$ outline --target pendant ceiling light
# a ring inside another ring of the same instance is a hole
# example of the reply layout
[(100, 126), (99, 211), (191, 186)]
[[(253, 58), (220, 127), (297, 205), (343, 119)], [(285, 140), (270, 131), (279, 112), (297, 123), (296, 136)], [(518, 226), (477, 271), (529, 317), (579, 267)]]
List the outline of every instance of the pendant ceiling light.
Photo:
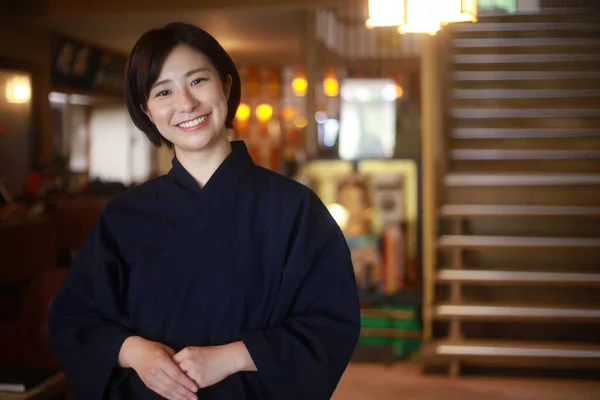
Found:
[(368, 7), (369, 17), (366, 22), (367, 28), (390, 26), (397, 26), (400, 33), (425, 33), (433, 35), (445, 24), (459, 22), (477, 22), (477, 0), (368, 0)]

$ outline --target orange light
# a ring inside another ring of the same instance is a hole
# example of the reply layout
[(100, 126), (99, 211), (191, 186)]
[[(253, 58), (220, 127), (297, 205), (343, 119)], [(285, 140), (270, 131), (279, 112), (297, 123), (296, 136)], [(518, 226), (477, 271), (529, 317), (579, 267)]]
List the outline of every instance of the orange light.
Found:
[(339, 83), (337, 79), (335, 78), (325, 78), (323, 82), (323, 86), (324, 94), (329, 97), (334, 97), (338, 96), (339, 92)]
[(302, 97), (306, 96), (308, 84), (306, 79), (305, 78), (300, 76), (301, 77), (296, 77), (292, 82), (292, 88), (296, 97)]
[(297, 116), (294, 120), (294, 126), (297, 128), (301, 129), (306, 127), (308, 123), (306, 117), (301, 116)]
[(7, 82), (6, 89), (6, 98), (9, 103), (20, 104), (29, 102), (31, 98), (31, 82), (29, 76), (15, 75), (12, 79)]
[(264, 122), (269, 121), (272, 116), (273, 112), (273, 109), (271, 105), (264, 103), (257, 106), (256, 111), (256, 116), (259, 121)]
[(246, 121), (249, 119), (251, 112), (250, 107), (246, 104), (244, 103), (240, 103), (237, 110), (236, 115), (236, 119), (240, 121)]
[(396, 84), (395, 86), (396, 90), (396, 96), (397, 98), (401, 98), (403, 95), (404, 94), (403, 89), (400, 85)]
[(324, 94), (328, 97), (335, 97), (339, 95), (339, 83), (336, 72), (334, 68), (331, 67), (327, 69), (323, 83), (323, 90)]
[(394, 74), (393, 79), (395, 83), (396, 92), (396, 96), (398, 99), (404, 96), (404, 91), (402, 85), (402, 79), (400, 75), (398, 74)]

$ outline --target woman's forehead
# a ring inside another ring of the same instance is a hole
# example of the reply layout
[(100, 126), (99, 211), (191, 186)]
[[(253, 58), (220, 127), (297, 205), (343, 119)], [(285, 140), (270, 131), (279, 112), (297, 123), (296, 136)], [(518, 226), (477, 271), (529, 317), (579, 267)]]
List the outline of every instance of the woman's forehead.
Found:
[(184, 44), (180, 44), (173, 48), (173, 49), (166, 58), (162, 66), (161, 71), (170, 70), (179, 70), (187, 72), (191, 68), (195, 69), (200, 68), (207, 70), (214, 70), (214, 68), (208, 57), (200, 51), (190, 46)]

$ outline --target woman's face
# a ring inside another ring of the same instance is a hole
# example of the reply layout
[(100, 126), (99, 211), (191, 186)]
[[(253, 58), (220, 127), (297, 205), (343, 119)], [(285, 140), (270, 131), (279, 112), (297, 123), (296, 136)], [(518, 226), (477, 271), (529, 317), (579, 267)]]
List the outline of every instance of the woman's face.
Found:
[(227, 134), (225, 123), (228, 111), (227, 101), (229, 97), (231, 82), (229, 75), (225, 85), (222, 84), (219, 74), (204, 54), (186, 45), (177, 45), (166, 59), (158, 78), (151, 88), (147, 102), (147, 108), (146, 113), (162, 135), (174, 145), (176, 150), (189, 152), (205, 150)]

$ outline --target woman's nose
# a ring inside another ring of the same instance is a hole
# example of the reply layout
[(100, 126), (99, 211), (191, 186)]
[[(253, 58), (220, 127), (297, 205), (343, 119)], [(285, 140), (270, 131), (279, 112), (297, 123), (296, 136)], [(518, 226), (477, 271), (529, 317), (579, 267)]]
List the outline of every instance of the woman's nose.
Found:
[(195, 110), (198, 105), (198, 102), (196, 98), (187, 90), (183, 90), (180, 94), (179, 98), (180, 110), (183, 112), (191, 112)]

